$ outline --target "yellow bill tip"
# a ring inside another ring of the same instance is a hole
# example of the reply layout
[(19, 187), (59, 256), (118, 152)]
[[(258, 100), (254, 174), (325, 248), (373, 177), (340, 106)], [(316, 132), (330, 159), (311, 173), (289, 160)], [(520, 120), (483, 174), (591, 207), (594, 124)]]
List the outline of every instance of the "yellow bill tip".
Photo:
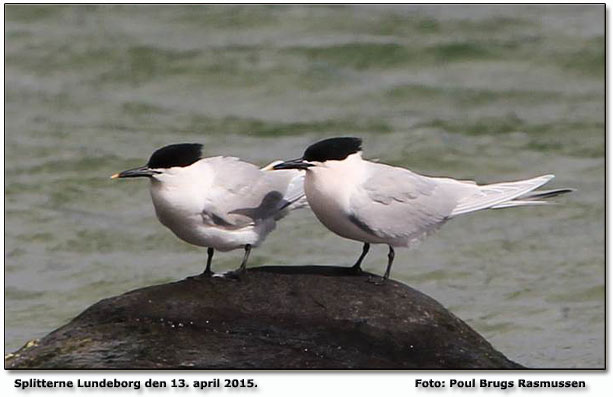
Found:
[(114, 179), (119, 178), (119, 173), (115, 173), (117, 174), (113, 174), (110, 178), (110, 179)]

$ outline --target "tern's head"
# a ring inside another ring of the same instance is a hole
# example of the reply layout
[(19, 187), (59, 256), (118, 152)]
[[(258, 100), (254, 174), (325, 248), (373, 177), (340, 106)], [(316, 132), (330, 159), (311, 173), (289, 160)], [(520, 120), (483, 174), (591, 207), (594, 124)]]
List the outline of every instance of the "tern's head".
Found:
[(202, 158), (202, 145), (194, 143), (184, 143), (165, 146), (155, 151), (151, 156), (148, 162), (145, 166), (135, 168), (120, 172), (111, 176), (112, 179), (121, 178), (146, 177), (156, 179), (166, 174), (177, 172), (193, 164)]
[(310, 167), (324, 165), (331, 161), (341, 161), (345, 160), (350, 156), (354, 154), (360, 154), (362, 150), (361, 146), (363, 141), (359, 138), (351, 137), (336, 137), (323, 140), (310, 145), (305, 151), (303, 157), (278, 164), (273, 167), (275, 169), (307, 169)]

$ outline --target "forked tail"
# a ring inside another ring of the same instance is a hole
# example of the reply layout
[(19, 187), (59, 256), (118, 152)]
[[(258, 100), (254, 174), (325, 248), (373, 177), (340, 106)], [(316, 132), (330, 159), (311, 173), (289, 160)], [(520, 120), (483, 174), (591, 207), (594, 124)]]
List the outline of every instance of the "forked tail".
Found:
[(500, 183), (478, 186), (478, 191), (460, 200), (459, 204), (452, 212), (450, 216), (454, 216), (481, 210), (486, 209), (496, 209), (513, 207), (531, 205), (543, 205), (551, 203), (541, 200), (574, 191), (574, 189), (564, 188), (550, 190), (534, 191), (555, 177), (552, 175), (545, 175), (538, 177), (521, 181)]

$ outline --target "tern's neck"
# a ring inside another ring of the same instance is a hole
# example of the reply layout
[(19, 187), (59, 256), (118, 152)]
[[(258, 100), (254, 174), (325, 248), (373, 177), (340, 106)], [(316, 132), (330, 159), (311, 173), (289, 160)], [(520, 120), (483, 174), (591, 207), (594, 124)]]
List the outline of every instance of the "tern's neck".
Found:
[(364, 167), (367, 163), (361, 159), (360, 153), (356, 153), (340, 161), (326, 161), (326, 162), (307, 169), (304, 184), (304, 188), (307, 199), (311, 207), (320, 220), (329, 216), (334, 217), (333, 213), (344, 213), (350, 204), (351, 197), (356, 187), (361, 185), (365, 176)]
[(308, 168), (305, 179), (305, 189), (307, 184), (312, 188), (326, 190), (340, 188), (343, 186), (354, 186), (360, 183), (365, 175), (364, 168), (367, 162), (363, 160), (360, 153), (355, 153), (340, 161), (327, 161), (314, 167)]
[(213, 179), (210, 171), (207, 167), (194, 164), (188, 167), (170, 170), (155, 177), (152, 181), (150, 190), (153, 201), (157, 211), (165, 208), (180, 209), (192, 212), (200, 212), (204, 206), (205, 194), (209, 189)]
[(189, 190), (206, 188), (205, 185), (210, 184), (213, 176), (210, 170), (203, 161), (201, 161), (186, 167), (174, 168), (167, 170), (161, 174), (155, 176), (152, 180), (152, 187), (171, 189), (185, 189)]
[(349, 178), (353, 175), (362, 173), (364, 166), (366, 162), (362, 159), (361, 152), (360, 152), (349, 155), (344, 160), (330, 160), (311, 168), (307, 169), (307, 175), (311, 174), (314, 176), (320, 175), (343, 174)]

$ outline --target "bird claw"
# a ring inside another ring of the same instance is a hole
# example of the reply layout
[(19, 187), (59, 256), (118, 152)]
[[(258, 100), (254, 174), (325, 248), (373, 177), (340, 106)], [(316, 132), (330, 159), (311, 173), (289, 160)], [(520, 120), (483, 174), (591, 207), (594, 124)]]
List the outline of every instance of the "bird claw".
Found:
[(216, 273), (210, 271), (206, 272), (206, 271), (202, 273), (194, 276), (188, 276), (187, 279), (196, 281), (208, 278), (216, 277), (217, 276)]
[(386, 279), (383, 277), (382, 277), (374, 276), (376, 277), (370, 276), (366, 281), (375, 285), (380, 286), (384, 284)]
[(218, 277), (234, 281), (240, 281), (244, 276), (244, 272), (235, 270), (233, 271), (229, 271), (224, 273), (217, 276)]
[(357, 267), (353, 266), (349, 268), (348, 273), (352, 275), (360, 275), (364, 272), (363, 271), (360, 267)]

